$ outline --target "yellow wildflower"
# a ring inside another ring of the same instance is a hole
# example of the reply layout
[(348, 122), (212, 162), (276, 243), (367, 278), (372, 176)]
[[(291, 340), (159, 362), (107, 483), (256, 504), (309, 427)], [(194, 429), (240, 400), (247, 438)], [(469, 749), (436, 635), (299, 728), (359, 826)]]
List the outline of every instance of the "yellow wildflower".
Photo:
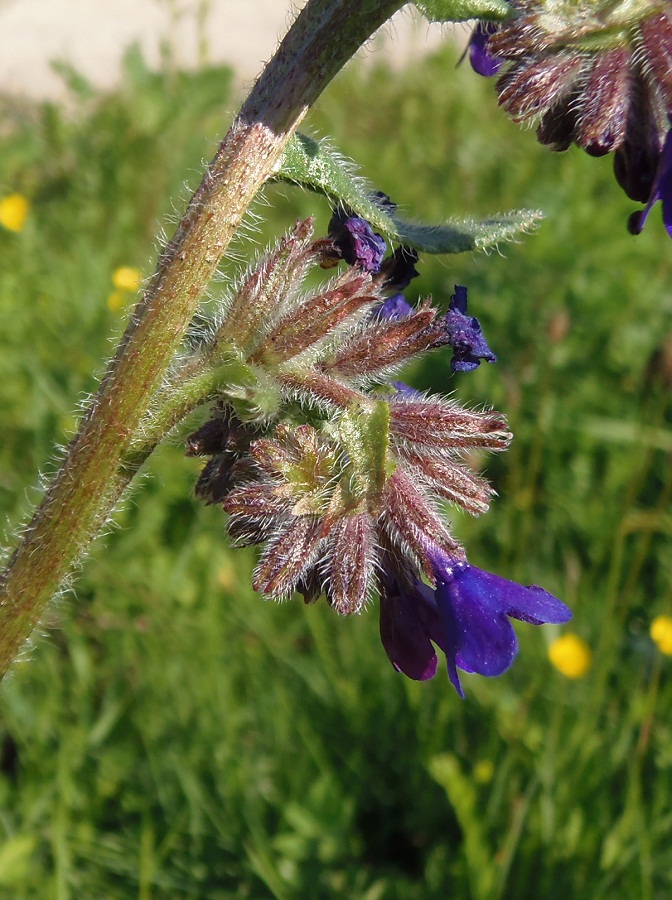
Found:
[(117, 291), (134, 292), (139, 288), (142, 279), (142, 275), (139, 269), (128, 266), (122, 266), (115, 269), (112, 275), (112, 280), (114, 287)]
[(652, 640), (656, 645), (661, 653), (672, 656), (672, 616), (664, 615), (658, 615), (652, 622), (650, 628), (650, 635)]
[(116, 312), (123, 308), (129, 296), (126, 292), (119, 290), (114, 290), (108, 295), (107, 302), (108, 307), (112, 312)]
[(0, 223), (5, 229), (15, 232), (19, 232), (23, 229), (30, 207), (30, 202), (23, 194), (15, 193), (6, 196), (0, 200)]
[(592, 653), (587, 643), (577, 635), (569, 633), (558, 638), (551, 643), (548, 653), (550, 661), (566, 678), (577, 679), (586, 675), (592, 665)]
[(473, 776), (475, 781), (480, 784), (487, 784), (492, 780), (494, 773), (494, 765), (492, 761), (488, 759), (483, 759), (476, 762), (473, 769)]

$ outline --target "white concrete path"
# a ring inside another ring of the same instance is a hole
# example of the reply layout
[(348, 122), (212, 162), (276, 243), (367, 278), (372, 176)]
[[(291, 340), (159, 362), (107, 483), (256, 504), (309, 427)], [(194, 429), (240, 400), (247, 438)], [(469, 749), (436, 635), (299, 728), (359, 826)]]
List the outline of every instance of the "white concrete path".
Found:
[[(139, 42), (149, 65), (158, 66), (162, 41), (169, 44), (179, 65), (192, 68), (201, 61), (231, 63), (241, 80), (249, 82), (257, 75), (292, 18), (292, 9), (302, 8), (304, 0), (140, 0), (0, 0), (0, 92), (43, 98), (60, 99), (66, 94), (62, 81), (49, 66), (52, 60), (65, 60), (95, 84), (104, 88), (112, 86), (119, 75), (119, 64), (124, 51), (133, 42)], [(430, 26), (416, 14), (402, 10), (367, 49), (366, 54), (384, 52), (400, 64), (438, 45), (445, 35), (440, 26)]]

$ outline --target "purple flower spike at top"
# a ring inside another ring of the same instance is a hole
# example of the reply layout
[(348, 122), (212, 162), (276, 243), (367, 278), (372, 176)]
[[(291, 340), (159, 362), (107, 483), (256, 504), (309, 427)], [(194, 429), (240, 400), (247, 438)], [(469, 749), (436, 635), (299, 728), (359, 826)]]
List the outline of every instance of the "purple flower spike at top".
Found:
[(356, 265), (368, 272), (375, 274), (379, 272), (388, 246), (385, 241), (379, 234), (375, 233), (368, 222), (362, 218), (336, 211), (333, 215), (329, 225), (329, 234), (341, 256), (350, 265)]
[(662, 210), (663, 222), (668, 233), (672, 238), (672, 128), (669, 129), (665, 140), (660, 155), (652, 189), (647, 205), (643, 210), (632, 214), (628, 222), (628, 229), (633, 234), (641, 233), (652, 206), (658, 201), (662, 201)]
[(434, 594), (442, 622), (450, 680), (460, 695), (464, 696), (456, 669), (491, 677), (500, 675), (510, 667), (518, 650), (517, 638), (508, 617), (537, 625), (548, 623), (561, 624), (572, 618), (570, 608), (538, 586), (523, 586), (460, 561), (455, 561), (445, 557), (434, 562), (437, 586)]
[(451, 368), (453, 372), (467, 372), (479, 368), (481, 358), (492, 363), (496, 362), (496, 356), (490, 349), (481, 332), (481, 327), (478, 319), (467, 315), (467, 290), (465, 286), (455, 285), (455, 292), (451, 298), (449, 311), (444, 318), (446, 334), (445, 342), (453, 348), (454, 355), (451, 361)]
[(490, 36), (496, 32), (498, 28), (497, 23), (479, 22), (472, 33), (468, 47), (470, 64), (476, 73), (487, 77), (493, 76), (499, 72), (505, 60), (488, 52), (487, 47), (487, 42)]

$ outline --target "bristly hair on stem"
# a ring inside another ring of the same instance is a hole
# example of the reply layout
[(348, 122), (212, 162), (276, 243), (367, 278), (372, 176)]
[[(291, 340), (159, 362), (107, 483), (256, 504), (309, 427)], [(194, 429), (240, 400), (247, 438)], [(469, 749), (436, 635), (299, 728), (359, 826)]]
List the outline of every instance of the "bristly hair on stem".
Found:
[(126, 465), (125, 458), (139, 437), (140, 425), (183, 339), (200, 299), (256, 193), (274, 171), (289, 140), (308, 109), (351, 56), (402, 4), (401, 0), (308, 0), (254, 87), (209, 166), (174, 235), (160, 255), (157, 270), (146, 289), (100, 387), (58, 473), (0, 577), (0, 674), (1, 678), (40, 619), (47, 604), (114, 509), (129, 482), (162, 435), (153, 435)]

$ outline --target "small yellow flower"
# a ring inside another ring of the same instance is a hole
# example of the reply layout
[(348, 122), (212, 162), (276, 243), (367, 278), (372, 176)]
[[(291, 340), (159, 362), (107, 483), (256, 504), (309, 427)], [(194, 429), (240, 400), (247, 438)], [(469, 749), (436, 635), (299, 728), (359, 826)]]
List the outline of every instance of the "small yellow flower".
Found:
[(125, 305), (129, 296), (126, 292), (119, 290), (114, 290), (108, 295), (107, 302), (108, 307), (112, 312), (116, 312), (122, 309)]
[(558, 638), (550, 644), (548, 653), (550, 661), (566, 678), (577, 679), (586, 675), (592, 665), (592, 655), (589, 645), (582, 639), (571, 632)]
[(672, 616), (664, 615), (658, 615), (652, 622), (650, 628), (650, 635), (652, 640), (656, 645), (661, 653), (672, 656)]
[(142, 280), (142, 274), (137, 268), (126, 266), (122, 266), (115, 269), (112, 275), (112, 281), (115, 289), (119, 291), (134, 292), (139, 288)]
[(0, 200), (0, 223), (5, 229), (15, 232), (19, 232), (23, 229), (30, 207), (30, 202), (23, 194), (15, 193), (6, 196)]
[(483, 759), (476, 762), (473, 769), (473, 776), (475, 781), (480, 784), (487, 784), (492, 780), (494, 773), (494, 765), (492, 761), (488, 759)]

